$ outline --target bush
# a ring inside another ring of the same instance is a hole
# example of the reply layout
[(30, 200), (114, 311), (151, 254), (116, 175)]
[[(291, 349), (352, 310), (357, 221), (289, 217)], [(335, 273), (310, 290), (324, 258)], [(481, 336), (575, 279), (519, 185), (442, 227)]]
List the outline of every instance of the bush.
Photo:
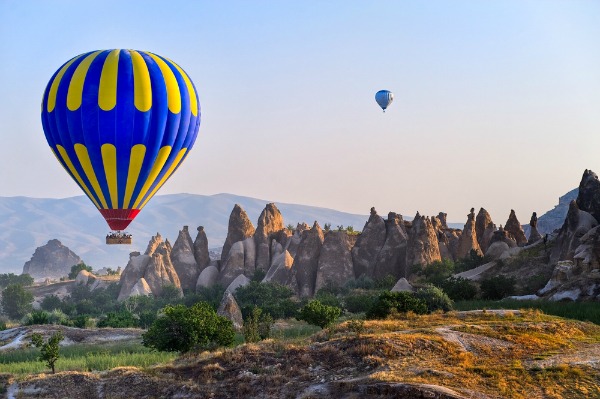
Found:
[(2, 321), (0, 321), (0, 331), (6, 330), (7, 328), (6, 322)]
[(60, 309), (56, 309), (51, 312), (49, 312), (48, 316), (50, 324), (61, 325), (72, 326), (72, 323), (68, 316), (61, 310)]
[(123, 311), (118, 312), (111, 312), (107, 313), (105, 318), (101, 319), (97, 324), (97, 327), (102, 328), (108, 327), (117, 328), (129, 328), (138, 326), (138, 321), (131, 312)]
[(453, 301), (449, 298), (447, 294), (439, 288), (434, 286), (428, 286), (418, 290), (415, 295), (416, 298), (424, 302), (427, 306), (427, 310), (429, 313), (440, 310), (446, 312), (452, 310), (453, 306)]
[(248, 317), (255, 305), (262, 309), (263, 313), (268, 313), (275, 319), (291, 317), (295, 316), (299, 305), (290, 298), (293, 296), (293, 291), (287, 287), (279, 284), (270, 282), (266, 283), (260, 283), (252, 280), (247, 286), (238, 288), (234, 294), (236, 300), (241, 310), (244, 317)]
[(323, 329), (331, 326), (340, 315), (342, 310), (338, 307), (323, 305), (319, 300), (311, 300), (301, 309), (296, 319), (305, 321), (310, 324), (318, 326)]
[(344, 309), (349, 312), (354, 313), (358, 313), (367, 312), (373, 305), (377, 299), (379, 293), (370, 293), (350, 293), (343, 298)]
[(441, 283), (440, 287), (453, 301), (466, 300), (472, 300), (477, 294), (477, 289), (475, 285), (469, 280), (461, 277), (450, 277)]
[(400, 313), (413, 312), (419, 314), (423, 314), (427, 313), (427, 304), (422, 300), (415, 297), (412, 293), (406, 292), (395, 292), (388, 291), (381, 293), (373, 305), (369, 310), (366, 315), (368, 319), (382, 319), (387, 317), (394, 313)]
[(184, 304), (187, 306), (191, 306), (198, 302), (206, 302), (210, 304), (213, 308), (213, 309), (217, 310), (223, 297), (226, 288), (219, 284), (216, 284), (210, 287), (199, 287), (195, 294), (190, 294), (184, 297)]
[(71, 269), (70, 273), (68, 275), (68, 279), (72, 280), (75, 279), (81, 270), (86, 270), (91, 273), (92, 271), (92, 267), (87, 265), (86, 264), (82, 262), (83, 263), (77, 264), (72, 266)]
[(457, 273), (473, 269), (484, 264), (490, 262), (489, 258), (482, 256), (476, 251), (472, 249), (469, 254), (469, 256), (463, 259), (458, 260), (455, 265), (455, 271)]
[(513, 277), (507, 277), (502, 275), (498, 275), (481, 281), (480, 287), (483, 299), (495, 300), (499, 300), (503, 298), (514, 294), (515, 290), (516, 279)]
[(28, 274), (16, 275), (12, 273), (6, 274), (0, 274), (0, 288), (7, 287), (9, 285), (16, 284), (24, 286), (29, 286), (34, 283), (34, 279)]
[(2, 308), (5, 314), (11, 319), (18, 320), (22, 318), (32, 310), (33, 294), (27, 291), (20, 284), (10, 284), (2, 291), (1, 300)]
[(244, 325), (243, 332), (245, 341), (248, 343), (266, 339), (270, 337), (271, 330), (274, 323), (272, 317), (268, 314), (263, 313), (261, 309), (257, 307), (254, 307), (251, 313), (244, 321)]
[(83, 315), (78, 315), (71, 319), (71, 323), (73, 326), (81, 329), (90, 328), (94, 325), (89, 315), (81, 314)]
[(218, 316), (209, 303), (201, 302), (189, 308), (183, 305), (167, 306), (162, 313), (143, 336), (143, 345), (160, 351), (187, 352), (195, 348), (204, 349), (210, 349), (216, 346), (228, 346), (233, 343), (235, 334), (232, 322), (224, 317)]
[(362, 319), (352, 319), (348, 321), (347, 325), (349, 330), (353, 332), (356, 336), (358, 339), (365, 330), (365, 321)]
[(454, 262), (448, 259), (444, 259), (440, 261), (435, 261), (423, 267), (415, 268), (414, 272), (418, 275), (424, 278), (425, 282), (438, 286), (440, 286), (443, 282), (445, 280), (453, 274), (455, 270), (455, 266)]
[(323, 304), (329, 306), (331, 306), (341, 308), (343, 307), (341, 301), (337, 296), (333, 294), (328, 292), (324, 292), (320, 290), (315, 296), (314, 298), (318, 300)]
[(24, 323), (26, 325), (36, 325), (51, 324), (48, 313), (42, 310), (34, 310), (26, 316), (26, 319)]
[(57, 309), (62, 309), (62, 302), (60, 298), (58, 296), (54, 295), (50, 295), (44, 297), (40, 304), (41, 309), (49, 312), (54, 310)]

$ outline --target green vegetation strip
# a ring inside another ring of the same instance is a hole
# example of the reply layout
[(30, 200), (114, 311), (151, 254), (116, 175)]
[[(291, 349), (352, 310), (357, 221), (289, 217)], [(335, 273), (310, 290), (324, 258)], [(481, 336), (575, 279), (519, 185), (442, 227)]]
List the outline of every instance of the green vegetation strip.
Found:
[(572, 319), (591, 322), (600, 325), (600, 305), (596, 302), (554, 302), (538, 300), (529, 301), (511, 300), (492, 301), (478, 300), (470, 301), (457, 301), (454, 305), (455, 310), (464, 311), (482, 309), (538, 309), (547, 314)]
[[(139, 344), (116, 344), (112, 345), (78, 345), (61, 347), (60, 356), (56, 364), (56, 371), (103, 371), (118, 367), (130, 366), (137, 367), (147, 367), (172, 361), (177, 355), (172, 353), (152, 351)], [(39, 355), (39, 349), (33, 348), (23, 349), (5, 352), (0, 357), (0, 373), (25, 374), (49, 372), (45, 364), (37, 359)]]

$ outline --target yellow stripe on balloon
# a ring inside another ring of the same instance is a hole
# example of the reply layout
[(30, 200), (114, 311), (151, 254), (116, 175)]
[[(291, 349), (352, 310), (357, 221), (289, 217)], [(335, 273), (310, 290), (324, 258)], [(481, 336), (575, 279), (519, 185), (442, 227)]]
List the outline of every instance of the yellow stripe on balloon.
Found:
[(152, 105), (152, 90), (150, 76), (147, 66), (144, 59), (137, 51), (131, 50), (130, 52), (133, 66), (134, 82), (134, 102), (135, 108), (142, 112), (148, 111)]
[(133, 206), (134, 209), (139, 209), (138, 206), (148, 191), (150, 187), (154, 182), (162, 169), (167, 160), (172, 148), (171, 146), (163, 146), (159, 151), (149, 175)]
[(99, 210), (100, 208), (98, 203), (95, 199), (87, 186), (84, 182), (81, 177), (78, 173), (70, 159), (65, 149), (61, 146), (57, 144), (57, 149), (62, 159), (66, 165), (71, 174), (76, 180), (79, 185), (84, 191), (86, 194), (92, 201)]
[(81, 55), (74, 58), (62, 67), (58, 73), (55, 77), (53, 81), (48, 95), (47, 108), (47, 112), (52, 112), (55, 107), (58, 87), (66, 71), (75, 61), (79, 59), (83, 55)]
[(79, 161), (85, 173), (102, 205), (104, 209), (109, 209), (105, 199), (99, 184), (88, 154), (87, 148), (82, 144), (76, 143), (74, 147), (76, 153)]
[(177, 114), (181, 111), (181, 96), (179, 86), (176, 78), (169, 66), (159, 57), (151, 53), (145, 52), (148, 55), (156, 62), (160, 69), (164, 79), (166, 86), (167, 91), (168, 107), (172, 113)]
[(120, 50), (117, 49), (112, 51), (107, 57), (103, 66), (100, 79), (98, 97), (98, 104), (100, 108), (105, 111), (109, 111), (116, 106), (117, 96), (117, 82), (119, 58)]
[(123, 207), (125, 209), (129, 209), (129, 204), (139, 176), (140, 171), (142, 167), (145, 155), (146, 150), (145, 146), (141, 144), (137, 144), (131, 148), (130, 159), (126, 188)]
[(113, 209), (118, 209), (118, 198), (117, 191), (118, 193), (117, 178), (117, 159), (116, 148), (113, 144), (106, 144), (102, 145), (101, 150), (103, 162), (104, 169), (109, 190), (111, 200), (111, 204)]
[(178, 165), (179, 165), (187, 150), (187, 148), (184, 148), (179, 151), (174, 161), (165, 174), (159, 182), (143, 202), (139, 209), (142, 209), (146, 204), (162, 186), (172, 174)]
[(190, 103), (191, 111), (194, 116), (197, 116), (198, 112), (198, 107), (196, 95), (193, 85), (187, 74), (175, 63), (169, 59), (167, 59), (181, 74), (186, 84), (190, 99)]
[(70, 82), (67, 97), (67, 106), (69, 110), (74, 111), (80, 107), (82, 102), (82, 96), (85, 79), (90, 66), (93, 61), (102, 51), (96, 51), (85, 58), (77, 67)]

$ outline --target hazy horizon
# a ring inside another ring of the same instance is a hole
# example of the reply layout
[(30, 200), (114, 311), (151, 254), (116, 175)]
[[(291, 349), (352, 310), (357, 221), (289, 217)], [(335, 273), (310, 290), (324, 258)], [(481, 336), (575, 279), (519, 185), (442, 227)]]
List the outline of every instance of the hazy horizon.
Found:
[[(524, 224), (534, 210), (540, 214), (553, 208), (558, 198), (577, 186), (585, 168), (600, 172), (596, 149), (600, 144), (600, 24), (600, 2), (538, 0), (410, 2), (406, 1), (256, 2), (115, 1), (83, 2), (64, 0), (44, 2), (6, 0), (0, 3), (0, 50), (4, 56), (0, 68), (0, 128), (4, 141), (0, 151), (4, 172), (0, 176), (0, 196), (25, 196), (39, 198), (63, 198), (83, 195), (53, 157), (42, 132), (39, 107), (43, 92), (52, 74), (71, 57), (95, 49), (126, 48), (149, 50), (175, 60), (196, 84), (202, 109), (202, 121), (196, 144), (186, 161), (158, 194), (186, 193), (208, 195), (223, 193), (365, 214), (373, 205), (382, 216), (393, 210), (404, 215), (448, 213), (448, 221), (463, 222), (470, 208), (486, 207), (496, 224), (504, 224), (512, 208)], [(382, 88), (394, 92), (395, 100), (384, 115), (373, 97)]]

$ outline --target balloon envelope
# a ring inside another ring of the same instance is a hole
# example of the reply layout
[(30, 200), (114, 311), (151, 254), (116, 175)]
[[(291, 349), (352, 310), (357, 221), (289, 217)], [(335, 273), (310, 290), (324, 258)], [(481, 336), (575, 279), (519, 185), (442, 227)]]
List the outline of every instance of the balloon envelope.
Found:
[(195, 141), (200, 123), (200, 107), (195, 87), (186, 73), (173, 61), (149, 52), (117, 49), (90, 52), (74, 57), (57, 70), (48, 83), (42, 100), (42, 123), (47, 141), (58, 161), (99, 210), (112, 230), (124, 230), (187, 156)]
[(392, 103), (394, 97), (392, 92), (391, 92), (387, 90), (379, 90), (375, 95), (375, 99), (379, 106), (385, 111), (388, 106)]

